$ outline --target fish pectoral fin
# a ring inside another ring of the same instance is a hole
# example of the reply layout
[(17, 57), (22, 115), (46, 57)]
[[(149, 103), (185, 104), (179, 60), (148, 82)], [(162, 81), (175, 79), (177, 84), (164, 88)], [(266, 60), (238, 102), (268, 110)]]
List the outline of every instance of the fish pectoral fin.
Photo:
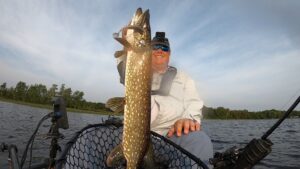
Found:
[(116, 97), (109, 99), (106, 103), (105, 107), (110, 109), (111, 110), (115, 113), (119, 113), (120, 114), (124, 112), (125, 98), (123, 97)]
[(123, 161), (125, 161), (125, 158), (123, 153), (122, 144), (120, 144), (117, 146), (111, 151), (106, 160), (106, 163), (108, 167), (116, 167), (122, 164)]
[(115, 58), (118, 58), (124, 55), (126, 55), (126, 51), (124, 50), (119, 50), (121, 51), (116, 51), (114, 55)]
[(124, 48), (129, 49), (133, 47), (131, 45), (126, 39), (118, 37), (114, 37), (115, 41), (116, 40), (124, 46)]

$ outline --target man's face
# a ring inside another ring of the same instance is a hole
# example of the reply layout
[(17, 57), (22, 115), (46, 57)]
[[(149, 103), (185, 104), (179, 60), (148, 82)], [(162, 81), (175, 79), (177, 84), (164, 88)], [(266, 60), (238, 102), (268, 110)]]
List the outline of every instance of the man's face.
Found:
[(152, 68), (154, 72), (163, 73), (165, 72), (168, 66), (170, 54), (170, 50), (168, 46), (157, 44), (159, 45), (154, 45), (154, 46), (152, 50)]

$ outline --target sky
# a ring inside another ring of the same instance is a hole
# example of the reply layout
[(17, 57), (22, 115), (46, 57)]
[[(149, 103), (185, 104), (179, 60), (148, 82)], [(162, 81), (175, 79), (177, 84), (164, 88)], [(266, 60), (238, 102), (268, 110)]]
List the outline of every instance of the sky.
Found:
[[(124, 87), (120, 84), (114, 56), (114, 52), (121, 49), (121, 45), (113, 39), (112, 34), (118, 31), (129, 22), (135, 11), (139, 7), (150, 10), (150, 19), (152, 36), (158, 31), (164, 31), (170, 42), (171, 48), (171, 59), (170, 64), (187, 73), (195, 80), (199, 94), (207, 107), (224, 107), (232, 109), (246, 109), (252, 111), (259, 111), (269, 109), (286, 110), (300, 94), (300, 1), (295, 0), (275, 1), (266, 0), (240, 1), (180, 0), (158, 1), (134, 0), (130, 1), (116, 0), (83, 1), (61, 0), (42, 1), (38, 0), (21, 1), (8, 0), (0, 0), (0, 84), (6, 82), (8, 86), (15, 86), (17, 82), (24, 81), (27, 85), (34, 84), (45, 84), (48, 88), (54, 84), (64, 84), (74, 90), (84, 91), (86, 100), (96, 102), (105, 102), (108, 98), (124, 95)], [(300, 110), (299, 105), (296, 110)]]

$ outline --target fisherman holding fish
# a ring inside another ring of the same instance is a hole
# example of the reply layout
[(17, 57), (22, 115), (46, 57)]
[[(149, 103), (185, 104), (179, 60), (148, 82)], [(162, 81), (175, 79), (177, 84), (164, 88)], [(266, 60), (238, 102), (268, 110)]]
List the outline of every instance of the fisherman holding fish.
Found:
[[(165, 36), (165, 32), (157, 32), (151, 42), (152, 50), (152, 71), (151, 112), (151, 130), (165, 136), (191, 153), (198, 157), (207, 164), (209, 164), (208, 160), (213, 157), (213, 149), (211, 141), (204, 131), (201, 130), (201, 123), (203, 102), (199, 97), (194, 80), (192, 79), (185, 73), (176, 69), (175, 67), (169, 66), (169, 62), (171, 51), (169, 41)], [(126, 55), (117, 58), (118, 64), (118, 69), (120, 76), (120, 82), (124, 84), (125, 75)]]

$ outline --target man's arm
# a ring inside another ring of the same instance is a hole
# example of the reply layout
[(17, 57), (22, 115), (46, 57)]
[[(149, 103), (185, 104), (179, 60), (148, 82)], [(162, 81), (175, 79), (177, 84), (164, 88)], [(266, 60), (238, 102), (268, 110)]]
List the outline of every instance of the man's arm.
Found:
[(186, 82), (184, 86), (184, 108), (185, 110), (183, 114), (184, 117), (190, 119), (195, 120), (201, 124), (202, 114), (202, 109), (204, 104), (202, 99), (200, 99), (194, 80), (189, 77), (187, 77)]
[(176, 133), (177, 136), (181, 136), (183, 131), (184, 134), (188, 134), (191, 131), (196, 131), (201, 130), (201, 124), (202, 112), (203, 102), (200, 98), (194, 82), (191, 78), (187, 76), (184, 85), (184, 96), (183, 94), (184, 100), (184, 107), (183, 118), (176, 121), (172, 127), (170, 129), (168, 133), (168, 137), (171, 137)]

